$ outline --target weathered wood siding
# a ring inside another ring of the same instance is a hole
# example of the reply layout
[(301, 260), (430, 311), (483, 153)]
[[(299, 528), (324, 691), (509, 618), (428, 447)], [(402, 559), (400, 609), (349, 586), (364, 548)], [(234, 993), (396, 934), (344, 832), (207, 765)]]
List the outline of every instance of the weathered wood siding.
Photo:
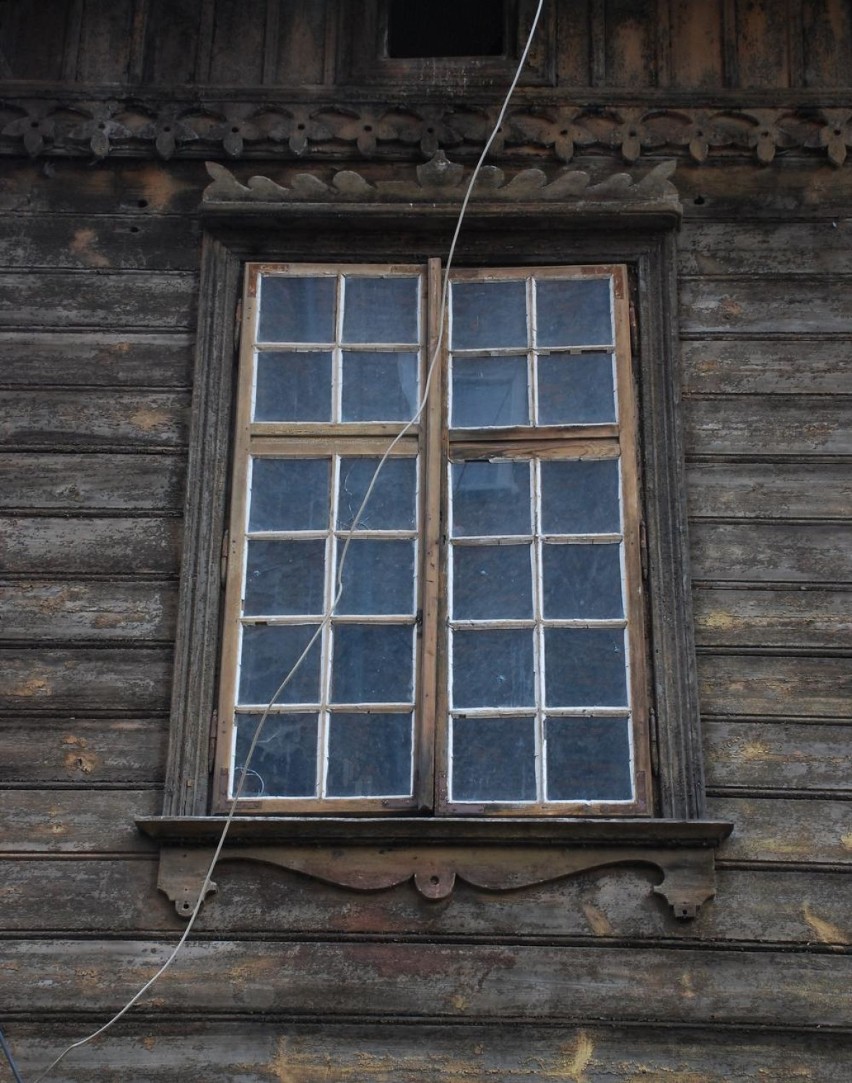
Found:
[[(686, 210), (679, 241), (680, 331), (696, 626), (710, 812), (737, 825), (718, 859), (718, 897), (691, 923), (678, 923), (651, 893), (649, 871), (604, 871), (523, 891), (489, 895), (461, 885), (448, 903), (427, 903), (407, 886), (364, 897), (279, 871), (226, 865), (182, 960), (108, 1039), (68, 1057), (55, 1079), (324, 1081), (527, 1080), (842, 1083), (851, 1077), (852, 785), (850, 778), (852, 604), (852, 363), (852, 173), (802, 151), (764, 168), (743, 154), (715, 166), (681, 162), (676, 177)], [(183, 927), (156, 886), (156, 851), (132, 821), (160, 811), (176, 602), (200, 235), (196, 210), (207, 177), (200, 161), (4, 159), (0, 188), (0, 839), (0, 1015), (28, 1079), (69, 1041), (96, 1027), (151, 975)], [(311, 87), (335, 82), (334, 18), (321, 3), (78, 2), (40, 5), (37, 22), (12, 3), (1, 14), (8, 80)], [(591, 2), (559, 4), (557, 67), (559, 86), (722, 88), (814, 88), (850, 82), (849, 6), (831, 1)]]

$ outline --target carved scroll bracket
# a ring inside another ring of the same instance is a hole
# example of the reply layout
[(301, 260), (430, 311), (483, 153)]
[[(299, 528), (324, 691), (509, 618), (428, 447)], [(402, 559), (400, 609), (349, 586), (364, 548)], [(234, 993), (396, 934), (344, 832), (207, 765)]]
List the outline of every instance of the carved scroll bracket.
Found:
[[(238, 825), (233, 845), (224, 846), (217, 867), (238, 860), (282, 868), (354, 891), (380, 891), (411, 881), (421, 897), (435, 902), (450, 897), (458, 879), (487, 892), (520, 889), (597, 869), (613, 867), (653, 867), (663, 878), (652, 890), (666, 900), (677, 919), (695, 918), (700, 906), (715, 895), (714, 846), (730, 832), (730, 825), (712, 822), (635, 821), (630, 824), (596, 821), (569, 823), (554, 821), (515, 825), (492, 823), (491, 837), (482, 819), (460, 823), (458, 839), (452, 840), (452, 824), (416, 820), (348, 823), (348, 838), (341, 837), (343, 821), (306, 821), (289, 821), (276, 831), (279, 837), (298, 824), (289, 841), (273, 840), (274, 820)], [(188, 918), (194, 908), (214, 851), (211, 837), (216, 821), (206, 830), (201, 820), (168, 821), (160, 818), (139, 822), (143, 830), (161, 838), (182, 832), (202, 845), (183, 846), (165, 845), (161, 852), (158, 886), (174, 903), (179, 916)], [(663, 843), (666, 826), (679, 828)], [(214, 892), (217, 885), (210, 883), (206, 893)], [(617, 841), (619, 827), (624, 837)]]

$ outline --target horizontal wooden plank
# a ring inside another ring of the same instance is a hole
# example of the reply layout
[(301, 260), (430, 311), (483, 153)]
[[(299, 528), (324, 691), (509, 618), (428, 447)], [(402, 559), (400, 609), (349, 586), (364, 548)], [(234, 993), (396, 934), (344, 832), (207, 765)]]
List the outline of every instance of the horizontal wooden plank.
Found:
[[(847, 1026), (852, 997), (848, 958), (834, 954), (758, 953), (719, 949), (712, 952), (635, 947), (631, 951), (591, 946), (534, 946), (365, 943), (265, 943), (258, 940), (201, 942), (187, 941), (180, 962), (146, 997), (148, 1009), (160, 1012), (279, 1013), (307, 1018), (406, 1016), (474, 1020), (507, 1017), (518, 1020), (620, 1020), (777, 1025), (794, 1018), (798, 1027)], [(122, 1006), (170, 952), (174, 942), (94, 940), (12, 940), (0, 944), (0, 957), (9, 974), (0, 992), (0, 1009), (10, 1013), (26, 1002), (30, 1011), (109, 1012)], [(767, 975), (755, 997), (756, 974)]]
[(116, 272), (93, 272), (85, 273), (61, 272), (17, 273), (0, 273), (0, 327), (21, 329), (79, 327), (139, 328), (189, 330), (195, 323), (196, 276), (186, 273)]
[(700, 580), (793, 583), (797, 582), (852, 583), (852, 552), (849, 545), (849, 528), (846, 524), (763, 522), (723, 523), (699, 520), (690, 523), (690, 540), (693, 577)]
[(0, 518), (0, 560), (5, 574), (36, 576), (47, 575), (123, 575), (141, 573), (160, 575), (177, 575), (182, 523), (176, 519), (144, 518), (70, 518), (49, 516), (36, 518), (22, 517)]
[(128, 213), (151, 216), (179, 213), (196, 215), (201, 191), (210, 182), (203, 161), (171, 162), (167, 170), (157, 161), (131, 161), (111, 157), (99, 163), (95, 170), (87, 162), (79, 159), (51, 159), (49, 170), (44, 170), (39, 163), (21, 158), (8, 160), (4, 166), (3, 186), (0, 190), (0, 211), (37, 215), (43, 213), (66, 213), (76, 217), (85, 214)]
[(756, 590), (695, 587), (693, 591), (696, 642), (703, 646), (745, 646), (819, 648), (852, 648), (852, 594), (847, 591), (813, 590)]
[(717, 859), (721, 861), (779, 862), (852, 865), (852, 801), (836, 800), (776, 798), (750, 798), (714, 796), (708, 799), (708, 814), (714, 818), (729, 820), (734, 823), (734, 832), (718, 852)]
[(825, 397), (791, 397), (756, 395), (705, 399), (689, 398), (684, 400), (685, 443), (687, 455), (746, 455), (759, 457), (765, 455), (852, 455), (852, 400), (832, 399)]
[(65, 641), (168, 640), (173, 639), (177, 601), (177, 583), (140, 582), (124, 581), (65, 582), (37, 581), (0, 582), (0, 640), (60, 640)]
[(794, 276), (760, 277), (733, 276), (713, 278), (681, 278), (679, 292), (680, 331), (695, 334), (742, 332), (753, 334), (792, 333), (804, 335), (829, 333), (848, 334), (852, 317), (852, 297), (850, 291), (836, 288), (829, 276), (806, 278)]
[(852, 773), (850, 769), (849, 750), (852, 743), (852, 727), (814, 723), (799, 724), (791, 721), (775, 722), (730, 722), (707, 718), (702, 725), (705, 747), (705, 773), (708, 786), (746, 789), (840, 791), (852, 792)]
[[(449, 902), (435, 907), (407, 884), (382, 892), (358, 894), (272, 867), (225, 861), (214, 873), (219, 892), (204, 905), (195, 928), (201, 933), (223, 935), (402, 936), (431, 938), (504, 937), (519, 941), (535, 937), (584, 939), (605, 943), (614, 939), (667, 940), (804, 945), (814, 943), (844, 947), (852, 938), (852, 928), (847, 901), (848, 875), (840, 872), (719, 869), (716, 900), (703, 906), (694, 922), (679, 922), (651, 888), (658, 875), (638, 867), (603, 870), (512, 892), (482, 892), (458, 881)], [(169, 932), (183, 928), (171, 902), (156, 888), (157, 861), (94, 857), (72, 862), (67, 858), (4, 859), (2, 897), (6, 930), (19, 933), (86, 933), (95, 928), (121, 934)]]
[(15, 448), (70, 446), (82, 448), (103, 445), (135, 447), (163, 446), (176, 447), (184, 445), (187, 439), (189, 396), (187, 392), (143, 390), (56, 390), (32, 391), (0, 390), (0, 442)]
[(793, 518), (852, 518), (852, 472), (848, 464), (766, 463), (713, 462), (689, 464), (687, 470), (689, 514), (694, 518), (705, 517), (762, 518), (776, 519)]
[(682, 199), (686, 219), (713, 220), (729, 218), (739, 223), (766, 220), (790, 222), (799, 219), (840, 219), (848, 217), (852, 196), (852, 181), (845, 170), (832, 170), (827, 163), (815, 171), (813, 159), (799, 157), (782, 160), (778, 156), (770, 170), (756, 167), (754, 161), (725, 162), (724, 168), (712, 168), (685, 160), (679, 161), (675, 181)]
[(69, 711), (85, 712), (90, 710), (148, 712), (168, 709), (171, 678), (171, 648), (125, 648), (28, 649), (0, 648), (0, 709), (16, 711), (39, 710), (60, 712)]
[(139, 833), (134, 824), (134, 817), (158, 814), (162, 806), (162, 795), (156, 790), (54, 790), (47, 789), (0, 789), (0, 814), (3, 818), (4, 830), (0, 840), (0, 853), (32, 853), (153, 852), (154, 845)]
[(852, 366), (848, 365), (849, 350), (848, 341), (823, 340), (801, 336), (790, 340), (762, 339), (700, 339), (683, 341), (680, 346), (685, 390), (690, 393), (721, 394), (852, 394)]
[(103, 445), (135, 447), (163, 446), (176, 447), (184, 445), (187, 440), (189, 396), (186, 391), (86, 390), (0, 391), (0, 442), (16, 448), (70, 446), (82, 448)]
[(698, 660), (699, 692), (702, 711), (713, 715), (847, 718), (852, 718), (852, 663), (848, 657), (777, 656), (724, 654), (720, 655), (700, 655)]
[(687, 220), (678, 235), (678, 269), (681, 274), (710, 276), (740, 274), (786, 274), (849, 273), (848, 253), (852, 242), (852, 218), (837, 218), (807, 222), (720, 222)]
[(0, 385), (55, 386), (188, 386), (191, 381), (194, 338), (188, 333), (175, 332), (164, 334), (144, 333), (124, 334), (99, 330), (84, 332), (45, 331), (41, 332), (0, 332)]
[(24, 783), (29, 785), (105, 783), (137, 785), (143, 783), (162, 783), (164, 767), (167, 723), (166, 717), (130, 719), (63, 717), (34, 719), (23, 714), (0, 719), (0, 783)]
[(197, 270), (200, 256), (200, 232), (197, 220), (187, 216), (154, 217), (138, 213), (123, 215), (7, 215), (0, 218), (0, 267), (12, 269), (42, 268), (47, 269), (161, 270)]
[(81, 454), (21, 453), (7, 452), (0, 459), (0, 507), (17, 509), (157, 510), (176, 511), (183, 507), (184, 493), (185, 459), (183, 455), (143, 454)]
[[(226, 1083), (282, 1080), (291, 1083), (528, 1083), (532, 1079), (547, 1083), (750, 1083), (764, 1079), (779, 1083), (847, 1083), (852, 1070), (852, 1051), (847, 1036), (827, 1033), (758, 1033), (726, 1029), (724, 1034), (685, 1028), (593, 1026), (537, 1026), (527, 1023), (419, 1025), (415, 1022), (343, 1026), (325, 1021), (312, 1027), (289, 1022), (157, 1020), (156, 1026), (130, 1013), (106, 1039), (77, 1049), (61, 1064), (62, 1079), (70, 1083), (88, 1083), (95, 1078), (145, 1079), (147, 1083)], [(3, 1023), (24, 1077), (30, 1079), (82, 1033), (79, 1025), (52, 1019), (48, 1022), (29, 1023), (16, 1020)]]

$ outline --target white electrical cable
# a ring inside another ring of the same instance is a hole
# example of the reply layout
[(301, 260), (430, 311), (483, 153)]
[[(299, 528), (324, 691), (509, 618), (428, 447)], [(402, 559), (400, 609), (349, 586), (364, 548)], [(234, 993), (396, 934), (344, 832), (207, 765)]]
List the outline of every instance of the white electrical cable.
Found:
[(459, 236), (477, 178), (493, 143), (499, 133), (509, 105), (530, 51), (545, 0), (539, 0), (523, 52), (491, 133), (474, 168), (462, 202), (448, 253), (443, 275), (437, 341), (428, 367), (422, 395), (415, 413), (394, 438), (379, 461), (359, 508), (348, 530), (338, 565), (335, 595), (323, 619), (301, 654), (274, 693), (258, 721), (224, 825), (186, 928), (164, 963), (121, 1009), (96, 1031), (66, 1047), (32, 1083), (41, 1083), (68, 1053), (94, 1040), (110, 1028), (131, 1009), (171, 966), (190, 935), (212, 881), (213, 874), (235, 815), (248, 773), (250, 763), (271, 708), (296, 673), (316, 641), (330, 622), (343, 589), (342, 574), (349, 546), (384, 465), (395, 447), (419, 420), (426, 406), (443, 341), (450, 273)]

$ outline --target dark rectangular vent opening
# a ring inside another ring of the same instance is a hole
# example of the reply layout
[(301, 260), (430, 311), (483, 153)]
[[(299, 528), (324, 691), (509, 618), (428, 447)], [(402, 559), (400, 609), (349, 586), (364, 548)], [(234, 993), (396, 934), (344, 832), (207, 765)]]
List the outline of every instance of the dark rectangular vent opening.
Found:
[(505, 0), (388, 0), (388, 56), (396, 58), (467, 57), (499, 56), (505, 52)]

